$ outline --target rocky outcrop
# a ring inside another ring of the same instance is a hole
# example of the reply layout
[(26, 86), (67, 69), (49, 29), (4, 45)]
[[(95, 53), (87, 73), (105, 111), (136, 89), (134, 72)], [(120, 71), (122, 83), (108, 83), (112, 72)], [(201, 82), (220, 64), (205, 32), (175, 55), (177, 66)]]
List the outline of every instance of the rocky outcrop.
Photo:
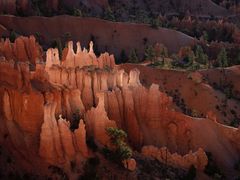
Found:
[(196, 169), (203, 171), (208, 162), (208, 158), (207, 158), (206, 154), (203, 149), (199, 148), (196, 152), (192, 153), (191, 151), (187, 154), (183, 156), (180, 155), (176, 153), (171, 154), (167, 148), (166, 147), (158, 148), (157, 148), (153, 146), (144, 146), (142, 149), (142, 154), (149, 157), (155, 158), (161, 162), (166, 164), (171, 165), (175, 167), (178, 167), (186, 169), (186, 170), (190, 168), (191, 165), (194, 165)]
[[(36, 70), (30, 71), (28, 63), (11, 61), (5, 58), (0, 61), (0, 102), (3, 107), (0, 111), (1, 122), (9, 134), (16, 149), (37, 154), (46, 162), (56, 165), (63, 164), (88, 157), (90, 153), (86, 144), (86, 139), (93, 136), (95, 143), (101, 147), (109, 145), (109, 138), (106, 133), (106, 127), (118, 127), (124, 129), (128, 135), (128, 142), (134, 149), (139, 150), (143, 147), (142, 153), (164, 161), (167, 154), (169, 164), (187, 169), (192, 163), (197, 169), (202, 170), (207, 162), (204, 150), (212, 153), (220, 165), (231, 168), (239, 156), (240, 146), (240, 134), (238, 129), (218, 124), (213, 113), (209, 113), (207, 118), (193, 118), (175, 110), (171, 98), (160, 90), (159, 85), (153, 84), (148, 88), (144, 87), (139, 79), (140, 70), (134, 69), (127, 73), (111, 62), (115, 59), (107, 54), (96, 57), (91, 42), (89, 51), (81, 48), (80, 43), (77, 44), (77, 52), (73, 52), (72, 43), (69, 43), (65, 59), (60, 61), (56, 49), (48, 49), (46, 63), (36, 63)], [(125, 166), (131, 170), (135, 169), (134, 161), (130, 160), (125, 162)], [(78, 126), (73, 129), (71, 124), (76, 118), (81, 119)], [(12, 52), (12, 43), (10, 50), (5, 52)], [(0, 126), (0, 132), (4, 132)], [(23, 57), (27, 54), (19, 56)]]
[(74, 134), (76, 142), (77, 152), (80, 152), (84, 157), (88, 157), (89, 155), (88, 146), (87, 148), (86, 139), (86, 130), (85, 125), (82, 119), (81, 121), (80, 119), (79, 128), (74, 131)]
[(55, 164), (62, 163), (64, 160), (64, 153), (62, 147), (60, 138), (60, 134), (55, 116), (55, 110), (57, 105), (58, 104), (52, 100), (54, 100), (51, 94), (49, 94), (49, 99), (47, 103), (44, 107), (44, 122), (41, 128), (40, 140), (40, 144), (39, 153), (42, 158), (51, 163), (57, 163)]
[(79, 153), (84, 157), (88, 157), (88, 150), (86, 144), (86, 133), (85, 126), (81, 120), (78, 128), (74, 133), (70, 129), (70, 123), (60, 115), (58, 120), (56, 120), (55, 116), (57, 104), (56, 100), (52, 94), (46, 94), (45, 99), (46, 99), (46, 103), (44, 107), (44, 122), (41, 129), (40, 140), (40, 145), (39, 152), (40, 156), (46, 160), (47, 162), (55, 164), (64, 163), (68, 160), (72, 160), (76, 159), (77, 155)]
[(137, 163), (136, 163), (135, 159), (131, 158), (131, 159), (124, 160), (123, 163), (125, 168), (131, 171), (135, 171), (137, 167)]
[[(74, 52), (73, 47), (73, 42), (71, 41), (69, 42), (68, 43), (68, 47), (64, 50), (66, 53), (66, 57), (63, 58), (61, 62), (63, 62), (61, 64), (63, 68), (78, 68), (76, 67), (82, 68), (86, 66), (94, 66), (101, 69), (106, 68), (108, 67), (112, 69), (115, 68), (115, 63), (114, 56), (107, 53), (102, 54), (97, 58), (94, 52), (93, 47), (93, 42), (90, 42), (89, 47), (90, 47), (88, 52), (84, 47), (83, 51), (80, 44), (80, 42), (77, 42), (77, 49), (76, 53)], [(52, 66), (53, 65), (60, 65), (59, 58), (59, 54), (57, 49), (49, 49), (47, 52), (46, 64), (46, 68), (48, 68)]]
[(116, 127), (116, 125), (115, 121), (109, 120), (109, 119), (105, 110), (104, 105), (104, 95), (105, 94), (102, 93), (98, 94), (98, 104), (96, 108), (91, 108), (91, 110), (87, 111), (84, 118), (86, 123), (86, 128), (89, 136), (93, 137), (95, 142), (100, 146), (105, 146), (109, 145), (110, 141), (108, 136), (106, 132), (106, 128), (111, 127)]
[(34, 65), (38, 62), (43, 60), (42, 55), (42, 49), (38, 43), (37, 43), (35, 38), (34, 36), (26, 37), (21, 36), (17, 38), (14, 43), (11, 43), (9, 39), (6, 39), (4, 42), (3, 39), (0, 43), (0, 56), (4, 56), (6, 59), (7, 60), (11, 60), (23, 62), (29, 62)]

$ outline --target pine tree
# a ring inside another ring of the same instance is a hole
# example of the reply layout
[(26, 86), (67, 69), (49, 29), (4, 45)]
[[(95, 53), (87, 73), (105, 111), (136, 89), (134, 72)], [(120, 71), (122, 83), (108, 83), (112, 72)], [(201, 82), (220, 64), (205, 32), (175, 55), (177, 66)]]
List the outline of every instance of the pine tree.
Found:
[(120, 63), (126, 63), (128, 58), (124, 49), (122, 49), (120, 55)]
[(168, 55), (168, 49), (162, 44), (156, 43), (154, 47), (155, 54), (156, 58), (161, 57), (163, 61), (163, 63), (164, 65), (165, 57), (169, 56)]
[(150, 60), (152, 63), (153, 64), (154, 63), (156, 58), (155, 53), (155, 52), (152, 46), (147, 46), (145, 49), (145, 58), (146, 60)]
[(136, 50), (137, 49), (133, 49), (130, 53), (129, 58), (129, 62), (134, 63), (138, 63), (139, 60), (138, 57)]
[(198, 63), (206, 65), (207, 64), (208, 58), (207, 54), (205, 54), (201, 46), (198, 45), (196, 49), (196, 53), (195, 54), (196, 60)]
[(112, 21), (116, 21), (115, 15), (114, 14), (110, 6), (106, 8), (104, 12), (104, 19)]
[(131, 149), (126, 143), (127, 134), (121, 129), (110, 127), (106, 129), (106, 132), (110, 139), (112, 147), (109, 149), (111, 151), (112, 155), (113, 158), (117, 160), (124, 160), (129, 159), (132, 155), (132, 151)]
[(10, 33), (9, 40), (13, 43), (17, 37), (17, 35), (15, 31), (11, 31)]
[(222, 67), (227, 67), (228, 65), (228, 60), (227, 53), (225, 48), (222, 48), (220, 52), (217, 57), (217, 61), (219, 66)]

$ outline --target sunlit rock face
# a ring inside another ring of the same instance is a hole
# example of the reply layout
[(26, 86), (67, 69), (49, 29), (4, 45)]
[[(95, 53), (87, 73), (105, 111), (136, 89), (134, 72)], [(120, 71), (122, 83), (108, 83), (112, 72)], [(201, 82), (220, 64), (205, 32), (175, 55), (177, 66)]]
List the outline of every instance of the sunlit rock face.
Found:
[(20, 36), (13, 42), (15, 43), (11, 43), (9, 39), (0, 42), (0, 55), (4, 56), (6, 59), (7, 60), (13, 60), (17, 62), (28, 62), (35, 66), (36, 62), (41, 62), (43, 59), (42, 54), (42, 50), (41, 46), (37, 43), (35, 38), (34, 36), (26, 37)]
[[(21, 62), (26, 57), (37, 57), (34, 52), (32, 56), (26, 55), (29, 49), (34, 49), (31, 45), (25, 46), (25, 52), (21, 51), (21, 46), (26, 45), (23, 37), (12, 44), (7, 41), (1, 42), (0, 51), (2, 56), (0, 62), (0, 102), (2, 107), (0, 111), (1, 123), (0, 134), (8, 133), (12, 144), (25, 158), (29, 156), (36, 157), (37, 161), (61, 166), (69, 170), (67, 164), (86, 160), (92, 153), (85, 142), (91, 136), (99, 147), (109, 146), (109, 138), (106, 133), (106, 127), (119, 127), (128, 133), (127, 141), (134, 150), (142, 151), (142, 155), (153, 157), (161, 161), (165, 161), (161, 154), (167, 152), (170, 165), (187, 169), (193, 164), (200, 172), (208, 162), (204, 151), (210, 151), (222, 167), (232, 167), (239, 155), (240, 143), (240, 134), (238, 129), (218, 124), (213, 113), (209, 113), (208, 118), (193, 118), (175, 110), (171, 97), (159, 90), (159, 85), (153, 84), (148, 88), (143, 86), (139, 79), (140, 70), (134, 69), (127, 73), (115, 64), (113, 56), (105, 53), (98, 57), (94, 54), (92, 42), (89, 50), (83, 49), (77, 42), (77, 52), (73, 51), (73, 43), (69, 41), (65, 56), (61, 60), (57, 49), (47, 49), (45, 62), (31, 61), (36, 63), (35, 69), (31, 70), (27, 62)], [(133, 160), (129, 160), (124, 163), (126, 168), (134, 170), (137, 166)], [(20, 60), (10, 60), (14, 50), (19, 54), (14, 57)]]

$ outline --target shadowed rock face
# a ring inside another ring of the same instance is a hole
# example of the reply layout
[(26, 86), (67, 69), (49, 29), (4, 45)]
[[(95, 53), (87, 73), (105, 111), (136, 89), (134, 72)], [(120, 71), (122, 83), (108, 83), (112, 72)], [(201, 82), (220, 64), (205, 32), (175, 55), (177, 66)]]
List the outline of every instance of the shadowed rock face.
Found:
[[(128, 74), (114, 63), (114, 57), (106, 53), (96, 57), (93, 51), (91, 42), (89, 50), (82, 50), (78, 42), (78, 52), (74, 52), (72, 42), (69, 42), (65, 59), (59, 60), (57, 49), (51, 49), (47, 50), (46, 63), (37, 63), (35, 71), (30, 71), (26, 64), (11, 61), (6, 58), (0, 61), (0, 77), (6, 77), (0, 79), (0, 101), (1, 105), (0, 120), (2, 125), (0, 129), (1, 137), (7, 133), (9, 137), (8, 141), (1, 140), (0, 142), (11, 150), (10, 142), (18, 153), (22, 154), (23, 159), (32, 158), (35, 164), (30, 169), (38, 169), (37, 165), (44, 167), (43, 163), (49, 163), (63, 167), (69, 171), (69, 162), (75, 162), (80, 165), (85, 158), (89, 157), (91, 153), (86, 144), (86, 137), (93, 137), (96, 144), (100, 147), (107, 146), (109, 141), (105, 131), (105, 127), (118, 127), (124, 129), (128, 135), (128, 141), (134, 149), (139, 150), (146, 145), (143, 154), (152, 156), (162, 161), (158, 153), (164, 150), (160, 148), (166, 147), (173, 166), (188, 168), (192, 163), (200, 172), (207, 163), (205, 151), (210, 151), (214, 156), (221, 167), (227, 170), (231, 169), (238, 158), (240, 147), (239, 141), (240, 137), (239, 129), (222, 125), (212, 120), (213, 114), (207, 118), (193, 118), (175, 110), (171, 97), (160, 91), (158, 84), (153, 84), (148, 88), (144, 87), (139, 80), (140, 73), (138, 69), (132, 69)], [(71, 131), (70, 127), (74, 120), (73, 115), (77, 113), (80, 121), (78, 129)], [(40, 88), (36, 84), (46, 85)], [(3, 70), (8, 67), (8, 71)]]
[[(27, 17), (27, 21), (25, 17), (4, 16), (0, 16), (0, 24), (9, 31), (13, 30), (19, 34), (30, 35), (38, 33), (40, 35), (42, 43), (50, 46), (54, 40), (70, 35), (76, 43), (80, 38), (82, 46), (88, 47), (88, 43), (93, 37), (99, 52), (105, 52), (114, 53), (115, 57), (120, 58), (120, 55), (123, 49), (128, 56), (132, 50), (136, 49), (140, 59), (144, 56), (144, 51), (145, 47), (144, 40), (147, 40), (148, 44), (162, 43), (168, 48), (169, 52), (173, 52), (176, 53), (181, 47), (193, 45), (195, 43), (195, 39), (180, 32), (163, 28), (155, 29), (151, 28), (150, 25), (127, 23), (119, 23), (111, 22), (94, 18), (84, 18), (69, 16), (57, 16), (49, 18), (41, 17)], [(5, 31), (1, 34), (0, 30), (0, 36), (4, 35)]]

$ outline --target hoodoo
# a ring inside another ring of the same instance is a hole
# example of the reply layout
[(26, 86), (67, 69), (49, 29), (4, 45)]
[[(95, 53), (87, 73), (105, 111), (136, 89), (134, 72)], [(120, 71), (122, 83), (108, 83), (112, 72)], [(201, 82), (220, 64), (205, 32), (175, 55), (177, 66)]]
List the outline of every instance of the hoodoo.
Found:
[[(149, 157), (177, 168), (188, 169), (193, 165), (199, 172), (203, 171), (209, 160), (206, 152), (211, 152), (220, 166), (230, 170), (239, 156), (240, 143), (240, 134), (239, 129), (219, 124), (217, 120), (212, 121), (213, 114), (203, 118), (196, 118), (188, 116), (178, 111), (174, 104), (173, 99), (160, 89), (158, 84), (152, 84), (149, 88), (144, 86), (139, 77), (141, 72), (135, 67), (128, 73), (115, 64), (113, 55), (106, 53), (102, 54), (98, 57), (94, 54), (92, 41), (89, 50), (82, 50), (79, 41), (77, 45), (77, 51), (73, 51), (73, 42), (69, 42), (67, 48), (67, 54), (64, 60), (59, 57), (58, 49), (51, 48), (46, 51), (46, 61), (40, 55), (41, 49), (33, 37), (20, 37), (12, 44), (8, 39), (1, 42), (0, 47), (1, 56), (0, 67), (0, 101), (2, 106), (0, 115), (1, 125), (0, 133), (3, 138), (1, 142), (10, 152), (26, 161), (31, 156), (36, 164), (30, 167), (22, 166), (23, 170), (36, 172), (40, 165), (43, 169), (52, 165), (63, 168), (65, 172), (70, 172), (73, 164), (80, 167), (81, 163), (94, 156), (94, 152), (89, 144), (89, 138), (96, 147), (101, 148), (111, 147), (111, 139), (105, 130), (110, 127), (123, 129), (127, 134), (127, 143), (137, 152), (141, 153), (140, 156)], [(139, 166), (134, 159), (128, 159), (123, 161), (126, 168), (133, 171)], [(29, 69), (27, 61), (35, 65), (35, 69)]]

